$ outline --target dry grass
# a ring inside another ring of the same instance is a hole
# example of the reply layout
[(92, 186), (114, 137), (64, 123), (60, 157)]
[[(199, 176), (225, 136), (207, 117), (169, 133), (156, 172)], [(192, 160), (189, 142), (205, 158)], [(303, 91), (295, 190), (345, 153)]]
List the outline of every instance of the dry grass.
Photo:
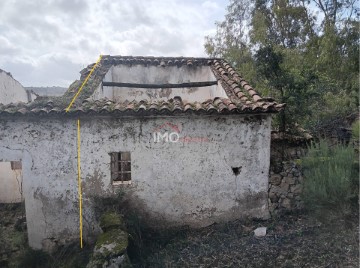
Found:
[[(135, 267), (358, 267), (359, 256), (358, 225), (358, 213), (345, 217), (333, 217), (330, 222), (324, 223), (304, 215), (288, 215), (280, 219), (261, 222), (242, 222), (238, 221), (226, 224), (216, 225), (200, 230), (186, 230), (162, 241), (153, 233), (145, 243), (148, 254), (141, 262), (136, 263)], [(253, 237), (253, 230), (260, 226), (268, 226), (268, 235), (261, 239)]]
[[(135, 246), (141, 245), (141, 249), (134, 247), (130, 248), (129, 251), (134, 267), (358, 267), (359, 259), (359, 243), (358, 236), (359, 230), (358, 211), (355, 207), (352, 214), (344, 215), (332, 215), (319, 220), (304, 214), (298, 214), (286, 215), (280, 218), (266, 221), (237, 221), (226, 224), (217, 224), (199, 230), (181, 229), (156, 232), (149, 230), (142, 230), (138, 238), (142, 241)], [(24, 242), (26, 239), (17, 239), (21, 236), (15, 222), (22, 214), (20, 208), (14, 208), (0, 207), (1, 252), (0, 267), (24, 267), (20, 265), (25, 257), (29, 260), (32, 255), (40, 256), (38, 252), (30, 251)], [(53, 256), (47, 257), (40, 265), (40, 257), (35, 258), (37, 263), (26, 267), (85, 267), (92, 248), (82, 252), (74, 250), (74, 247), (69, 246), (60, 250)], [(268, 226), (268, 233), (266, 237), (258, 239), (253, 236), (253, 230), (260, 226)]]

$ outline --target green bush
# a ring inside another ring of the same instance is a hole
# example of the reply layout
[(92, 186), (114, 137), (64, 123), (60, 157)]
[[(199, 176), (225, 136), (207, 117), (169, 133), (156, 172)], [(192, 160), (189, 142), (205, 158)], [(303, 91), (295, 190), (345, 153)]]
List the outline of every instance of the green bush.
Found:
[(352, 125), (352, 137), (353, 141), (357, 141), (358, 143), (359, 139), (360, 135), (359, 136), (360, 129), (359, 120), (356, 120)]
[(304, 182), (303, 199), (305, 206), (308, 210), (318, 212), (324, 209), (336, 210), (344, 212), (348, 211), (352, 202), (358, 195), (358, 170), (356, 167), (356, 155), (352, 146), (338, 145), (330, 147), (326, 141), (320, 139), (319, 143), (314, 143), (309, 147), (307, 155), (302, 160), (302, 165), (304, 176)]

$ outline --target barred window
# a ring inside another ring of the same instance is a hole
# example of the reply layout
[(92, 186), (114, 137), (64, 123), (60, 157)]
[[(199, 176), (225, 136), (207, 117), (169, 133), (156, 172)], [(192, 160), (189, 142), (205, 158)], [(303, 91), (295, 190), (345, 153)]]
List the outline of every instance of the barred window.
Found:
[(110, 153), (111, 161), (111, 177), (112, 181), (114, 184), (119, 183), (129, 184), (131, 181), (131, 157), (130, 152), (113, 152), (115, 153)]

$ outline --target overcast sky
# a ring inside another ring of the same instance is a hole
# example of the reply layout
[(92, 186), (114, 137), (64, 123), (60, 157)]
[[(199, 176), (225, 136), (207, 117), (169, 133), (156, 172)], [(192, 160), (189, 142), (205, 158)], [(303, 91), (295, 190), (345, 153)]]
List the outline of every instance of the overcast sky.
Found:
[(204, 49), (204, 36), (215, 32), (215, 21), (223, 20), (228, 0), (121, 0), (117, 1), (113, 0), (0, 0), (0, 69), (11, 72), (14, 78), (25, 86), (62, 86), (67, 87), (70, 83), (79, 78), (79, 71), (89, 64), (95, 62), (100, 54), (111, 55), (195, 56), (205, 56)]

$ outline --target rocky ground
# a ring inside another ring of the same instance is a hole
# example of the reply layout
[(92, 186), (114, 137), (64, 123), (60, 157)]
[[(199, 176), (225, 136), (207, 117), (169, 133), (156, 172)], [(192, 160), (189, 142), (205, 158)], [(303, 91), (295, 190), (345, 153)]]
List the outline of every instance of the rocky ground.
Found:
[[(237, 221), (226, 224), (216, 224), (200, 230), (192, 230), (186, 229), (162, 232), (146, 231), (139, 232), (136, 238), (127, 250), (134, 267), (359, 267), (359, 218), (358, 211), (346, 216), (340, 215), (329, 217), (325, 216), (320, 220), (304, 214), (291, 214), (266, 221)], [(83, 251), (79, 251), (77, 245), (62, 249), (53, 256), (30, 250), (26, 245), (26, 232), (24, 225), (23, 210), (22, 206), (7, 206), (1, 205), (0, 210), (0, 267), (85, 267), (91, 252), (91, 247), (86, 247)], [(254, 237), (253, 230), (261, 226), (267, 227), (267, 236), (259, 238)]]

